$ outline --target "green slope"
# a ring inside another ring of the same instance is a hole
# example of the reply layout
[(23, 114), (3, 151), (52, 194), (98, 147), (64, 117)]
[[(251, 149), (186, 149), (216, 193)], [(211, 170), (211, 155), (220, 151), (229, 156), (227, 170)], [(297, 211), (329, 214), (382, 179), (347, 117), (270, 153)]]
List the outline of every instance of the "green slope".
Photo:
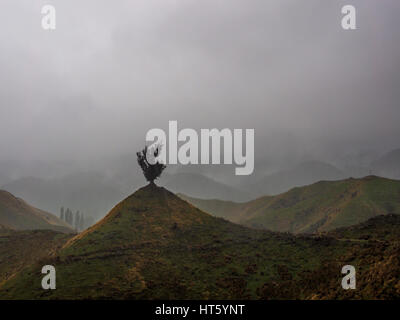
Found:
[[(339, 256), (349, 245), (338, 241), (338, 246), (328, 251), (322, 249), (331, 241), (323, 242), (313, 239), (249, 229), (209, 215), (197, 209), (165, 189), (149, 185), (139, 190), (119, 204), (99, 223), (68, 241), (55, 257), (49, 257), (30, 267), (0, 287), (0, 298), (63, 298), (70, 299), (93, 298), (136, 299), (145, 298), (216, 299), (239, 298), (259, 298), (259, 290), (267, 282), (280, 279), (281, 269), (295, 278), (306, 270), (316, 269), (322, 260)], [(45, 291), (41, 289), (40, 282), (42, 277), (40, 271), (43, 264), (53, 264), (57, 271), (57, 289), (53, 291)]]
[(357, 244), (347, 251), (345, 255), (341, 257), (342, 261), (352, 265), (356, 268), (356, 276), (357, 286), (356, 290), (349, 290), (344, 294), (335, 281), (335, 274), (341, 266), (336, 263), (331, 263), (327, 266), (314, 272), (313, 276), (317, 279), (329, 277), (332, 281), (321, 281), (316, 289), (309, 288), (313, 293), (309, 296), (315, 299), (340, 299), (344, 297), (348, 299), (400, 299), (400, 215), (389, 214), (372, 218), (367, 221), (357, 225), (345, 228), (340, 228), (327, 233), (327, 236), (349, 243)]
[(74, 232), (72, 228), (66, 223), (54, 215), (31, 206), (21, 199), (14, 196), (10, 193), (0, 189), (0, 224), (6, 227), (17, 230), (47, 229), (69, 233)]
[(354, 226), (339, 228), (329, 232), (325, 234), (338, 239), (351, 239), (364, 240), (387, 241), (400, 241), (400, 215), (394, 214), (383, 215), (374, 217), (362, 223), (358, 224)]
[[(355, 297), (340, 289), (340, 266), (366, 260), (370, 251), (375, 254), (383, 246), (393, 249), (392, 241), (383, 243), (372, 240), (355, 241), (351, 239), (336, 238), (330, 235), (314, 237), (301, 236), (250, 229), (206, 214), (163, 188), (150, 185), (139, 190), (119, 204), (99, 223), (71, 239), (54, 255), (48, 255), (0, 285), (0, 299), (238, 299), (304, 299), (334, 297), (338, 299)], [(41, 290), (41, 267), (45, 264), (55, 265), (57, 273), (57, 290)], [(391, 295), (400, 296), (399, 292), (393, 291), (391, 286), (385, 286), (383, 291), (373, 290), (358, 292), (363, 297), (384, 297)], [(390, 257), (383, 249), (381, 259), (385, 261)], [(366, 263), (364, 274), (368, 275), (370, 264)]]
[(240, 223), (248, 226), (276, 231), (286, 231), (296, 233), (311, 233), (332, 230), (336, 228), (357, 224), (377, 215), (392, 213), (400, 214), (400, 181), (387, 179), (374, 176), (370, 176), (360, 179), (349, 179), (337, 181), (323, 181), (304, 187), (294, 188), (287, 192), (273, 197), (267, 196), (245, 203), (236, 203), (213, 200), (202, 200), (185, 197), (188, 201), (201, 209), (217, 216), (222, 216), (234, 222)]
[(0, 285), (5, 281), (13, 277), (24, 268), (36, 262), (45, 257), (47, 257), (53, 253), (63, 245), (72, 235), (65, 234), (49, 230), (19, 231), (12, 230), (8, 228), (0, 226)]

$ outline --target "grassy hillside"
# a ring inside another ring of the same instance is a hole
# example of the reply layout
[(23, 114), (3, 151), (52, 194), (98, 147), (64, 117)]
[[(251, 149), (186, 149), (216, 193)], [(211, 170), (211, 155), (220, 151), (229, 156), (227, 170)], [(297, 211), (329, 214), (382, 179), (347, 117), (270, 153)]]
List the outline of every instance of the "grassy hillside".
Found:
[[(348, 290), (345, 294), (346, 299), (400, 299), (400, 215), (389, 214), (372, 218), (365, 222), (358, 225), (346, 228), (341, 228), (328, 233), (327, 235), (336, 239), (350, 243), (358, 243), (359, 245), (355, 246), (344, 255), (341, 259), (356, 267), (356, 272), (357, 290)], [(335, 264), (331, 264), (316, 271), (313, 276), (318, 279), (328, 276), (332, 281), (322, 281), (318, 284), (318, 288), (309, 296), (315, 299), (337, 299), (343, 297), (343, 291), (337, 285), (333, 279), (336, 271), (334, 268)]]
[[(325, 295), (336, 293), (336, 288), (331, 281), (340, 287), (341, 273), (337, 266), (356, 261), (356, 253), (371, 242), (337, 239), (331, 236), (319, 237), (296, 236), (246, 228), (206, 214), (163, 188), (150, 185), (139, 190), (119, 204), (99, 223), (71, 239), (59, 250), (56, 256), (49, 256), (34, 264), (0, 286), (0, 299), (53, 299), (57, 298), (72, 299), (232, 299), (287, 298), (322, 298), (320, 288), (329, 288)], [(53, 264), (57, 271), (57, 290), (43, 291), (40, 285), (42, 276), (39, 271), (44, 264)], [(319, 276), (320, 282), (316, 282), (314, 275), (318, 275), (327, 266), (334, 271), (333, 279)], [(345, 298), (346, 294), (342, 289), (336, 298)]]
[(400, 241), (400, 215), (394, 214), (387, 214), (374, 217), (364, 222), (354, 226), (339, 228), (329, 232), (325, 235), (340, 239), (374, 240), (377, 241)]
[[(336, 241), (329, 245), (335, 247), (339, 241), (349, 245), (345, 252), (338, 258), (323, 261), (317, 269), (302, 274), (300, 278), (290, 282), (280, 281), (265, 284), (261, 291), (262, 297), (266, 299), (271, 296), (277, 296), (283, 298), (298, 298), (300, 291), (308, 299), (362, 299), (366, 300), (375, 299), (400, 299), (400, 243), (399, 239), (400, 215), (382, 215), (370, 219), (366, 222), (358, 225), (333, 231), (316, 238), (322, 241), (328, 237)], [(343, 290), (340, 284), (341, 280), (338, 276), (343, 266), (348, 264), (354, 266), (356, 273), (356, 290)]]
[(341, 227), (357, 224), (377, 215), (392, 213), (400, 214), (400, 181), (387, 179), (374, 176), (369, 176), (361, 179), (349, 179), (337, 181), (323, 181), (304, 187), (294, 188), (287, 192), (273, 197), (267, 196), (245, 203), (236, 203), (211, 200), (203, 200), (186, 197), (188, 201), (201, 209), (217, 216), (221, 216), (235, 222), (249, 226), (277, 231), (286, 231), (296, 233), (308, 233), (326, 231)]
[(47, 257), (53, 253), (63, 245), (72, 235), (65, 234), (53, 231), (47, 230), (21, 231), (16, 231), (0, 226), (0, 285), (17, 274), (21, 270), (45, 257)]
[[(141, 189), (116, 206), (102, 221), (68, 241), (55, 257), (50, 257), (29, 268), (4, 284), (0, 289), (0, 298), (65, 298), (69, 299), (92, 298), (138, 299), (143, 298), (200, 298), (257, 298), (263, 284), (274, 279), (279, 279), (279, 270), (286, 267), (295, 278), (304, 270), (316, 268), (321, 258), (333, 257), (342, 253), (348, 244), (340, 242), (337, 248), (323, 254), (321, 248), (327, 244), (313, 239), (297, 238), (293, 236), (253, 230), (216, 218), (202, 212), (163, 188), (150, 186)], [(57, 290), (44, 292), (40, 285), (41, 277), (40, 266), (46, 263), (55, 265), (57, 272)]]
[(6, 227), (18, 230), (46, 229), (64, 232), (73, 232), (69, 225), (57, 217), (50, 213), (38, 209), (31, 206), (19, 198), (17, 198), (7, 191), (0, 190), (0, 224)]

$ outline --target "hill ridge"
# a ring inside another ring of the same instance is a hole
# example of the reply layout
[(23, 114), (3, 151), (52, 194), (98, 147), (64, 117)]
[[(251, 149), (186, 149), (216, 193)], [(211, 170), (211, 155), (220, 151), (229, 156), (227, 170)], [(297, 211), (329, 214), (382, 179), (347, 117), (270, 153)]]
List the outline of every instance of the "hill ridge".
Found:
[[(198, 222), (202, 219), (214, 219), (211, 215), (203, 212), (189, 203), (181, 199), (167, 189), (153, 184), (149, 184), (140, 188), (113, 207), (107, 215), (94, 225), (72, 238), (62, 248), (66, 249), (81, 241), (97, 232), (108, 232), (102, 230), (111, 224), (123, 227), (120, 231), (129, 228), (135, 231), (135, 224), (141, 223), (144, 231), (156, 217), (165, 224), (158, 227), (159, 231), (168, 233), (165, 226), (167, 223), (171, 229), (176, 223), (176, 227), (192, 223)], [(173, 207), (186, 206), (195, 212), (196, 216), (192, 215), (187, 217), (185, 212), (178, 211), (173, 213), (171, 208), (169, 202), (174, 202)], [(125, 223), (120, 223), (122, 219)], [(114, 232), (112, 229), (107, 231)]]
[[(147, 186), (138, 190), (114, 207), (104, 219), (82, 236), (77, 236), (54, 255), (48, 255), (0, 285), (0, 299), (220, 299), (269, 299), (356, 298), (362, 295), (367, 298), (398, 295), (389, 284), (380, 289), (363, 287), (356, 293), (342, 290), (338, 282), (341, 276), (340, 267), (346, 264), (356, 264), (360, 256), (366, 265), (370, 266), (369, 261), (384, 261), (385, 266), (390, 266), (390, 261), (396, 254), (396, 244), (389, 241), (379, 242), (372, 240), (352, 241), (362, 235), (362, 226), (338, 235), (338, 240), (333, 234), (313, 236), (305, 235), (294, 235), (247, 228), (206, 214), (162, 187)], [(55, 265), (57, 272), (57, 290), (42, 291), (40, 283), (40, 269), (45, 264)], [(372, 266), (360, 271), (357, 280), (360, 284), (376, 270)], [(385, 234), (390, 220), (384, 219), (378, 226), (376, 235)], [(7, 254), (7, 248), (0, 242), (0, 258)], [(390, 274), (390, 282), (398, 279), (395, 274)], [(373, 223), (368, 229), (375, 231)], [(377, 282), (383, 278), (378, 274)], [(389, 248), (382, 251), (382, 246)]]
[(5, 190), (0, 190), (0, 224), (12, 229), (18, 230), (49, 229), (64, 232), (74, 232), (70, 226), (56, 216), (50, 213), (34, 207), (22, 199)]
[(366, 220), (371, 217), (385, 213), (400, 213), (400, 181), (371, 175), (359, 179), (351, 178), (333, 181), (322, 180), (305, 187), (296, 187), (276, 196), (264, 196), (245, 203), (226, 202), (219, 200), (209, 200), (192, 198), (182, 195), (180, 196), (201, 209), (214, 215), (223, 217), (233, 222), (257, 228), (261, 228), (276, 231), (287, 231), (296, 233), (328, 231), (340, 227), (349, 226)]

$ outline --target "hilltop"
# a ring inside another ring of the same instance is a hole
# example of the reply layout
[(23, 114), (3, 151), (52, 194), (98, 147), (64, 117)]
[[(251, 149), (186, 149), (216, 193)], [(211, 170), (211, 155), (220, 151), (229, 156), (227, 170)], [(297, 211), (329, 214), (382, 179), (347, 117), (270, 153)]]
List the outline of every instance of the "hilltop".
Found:
[(47, 229), (64, 232), (74, 232), (70, 226), (54, 215), (36, 208), (30, 205), (21, 199), (4, 190), (0, 190), (0, 224), (1, 226), (17, 230)]
[(244, 203), (227, 202), (218, 200), (206, 200), (191, 198), (181, 194), (181, 197), (203, 210), (217, 216), (223, 217), (231, 221), (253, 227), (266, 229), (274, 231), (280, 231), (296, 233), (312, 233), (332, 230), (338, 228), (357, 224), (377, 215), (393, 213), (400, 214), (400, 181), (372, 176), (359, 179), (348, 179), (336, 181), (321, 181), (305, 187), (297, 187), (277, 196), (266, 196)]

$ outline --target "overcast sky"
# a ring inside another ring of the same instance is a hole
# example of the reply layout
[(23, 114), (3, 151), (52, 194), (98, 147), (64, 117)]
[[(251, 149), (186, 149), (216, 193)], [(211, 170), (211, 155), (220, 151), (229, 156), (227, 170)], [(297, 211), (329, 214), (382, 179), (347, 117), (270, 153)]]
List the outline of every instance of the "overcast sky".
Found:
[[(317, 155), (352, 150), (400, 148), (400, 2), (396, 0), (331, 1), (311, 0), (136, 0), (67, 0), (0, 0), (0, 161), (18, 159), (26, 161), (57, 161), (74, 159), (88, 164), (98, 157), (134, 152), (143, 143), (147, 130), (157, 127), (167, 128), (169, 120), (178, 120), (179, 128), (254, 128), (256, 133), (256, 159), (278, 150), (300, 148)], [(357, 9), (357, 31), (344, 31), (341, 27), (341, 6), (352, 3)], [(41, 6), (52, 3), (57, 11), (57, 30), (45, 32), (41, 27)]]

